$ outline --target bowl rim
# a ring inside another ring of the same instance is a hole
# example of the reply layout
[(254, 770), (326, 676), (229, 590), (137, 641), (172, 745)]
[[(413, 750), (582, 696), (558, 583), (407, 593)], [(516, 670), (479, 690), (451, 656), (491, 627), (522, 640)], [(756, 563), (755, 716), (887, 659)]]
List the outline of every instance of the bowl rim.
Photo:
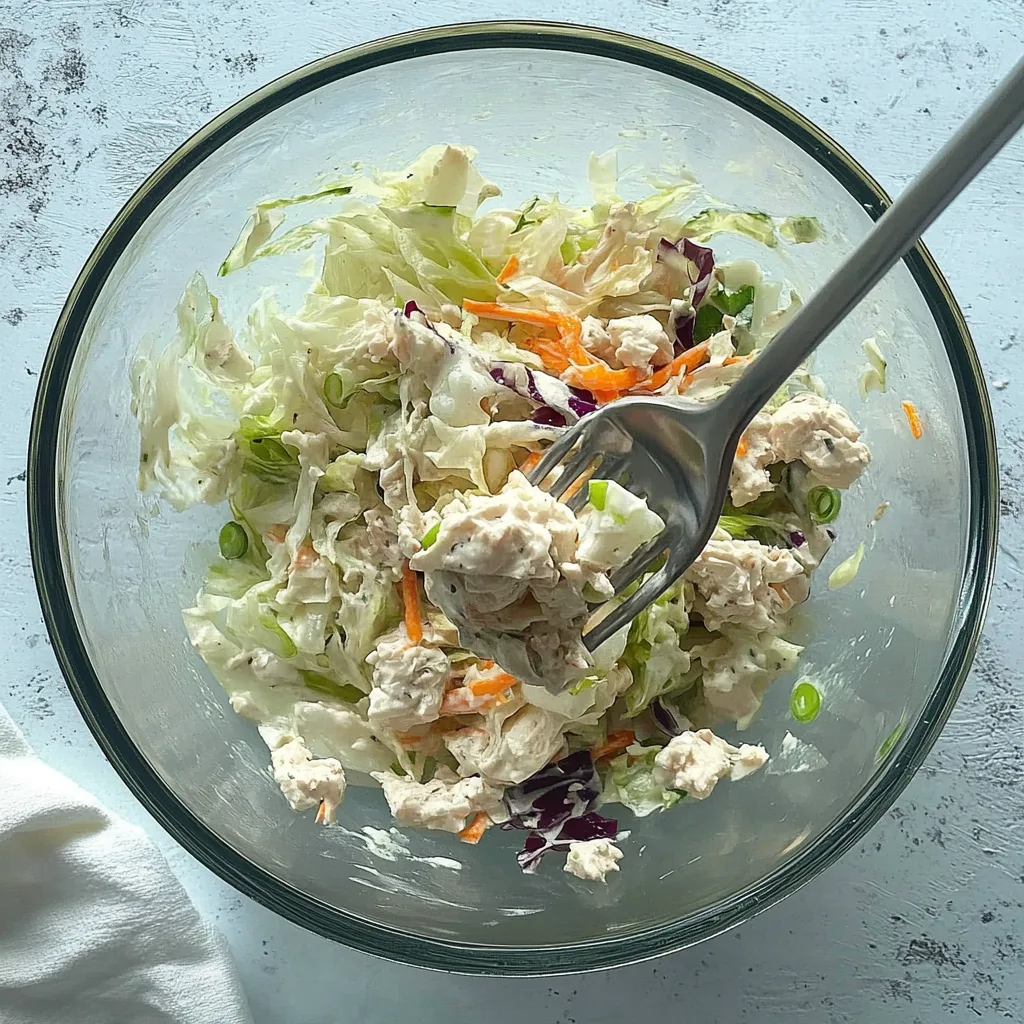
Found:
[(47, 630), (72, 698), (107, 758), (139, 801), (181, 846), (232, 886), (290, 921), (375, 956), (426, 968), (470, 974), (543, 976), (578, 972), (634, 963), (679, 950), (741, 924), (803, 886), (863, 837), (905, 788), (935, 742), (961, 691), (979, 638), (994, 574), (999, 510), (995, 432), (982, 369), (962, 313), (928, 250), (920, 243), (904, 259), (934, 318), (959, 389), (968, 453), (970, 499), (968, 541), (957, 616), (946, 662), (914, 728), (900, 736), (886, 762), (827, 828), (773, 872), (744, 889), (682, 919), (624, 936), (601, 937), (568, 944), (525, 948), (463, 943), (413, 935), (342, 911), (304, 893), (251, 862), (203, 823), (165, 785), (121, 724), (103, 690), (78, 629), (64, 573), (60, 466), (63, 405), (74, 357), (93, 306), (106, 279), (134, 235), (167, 194), (199, 164), (240, 131), (291, 100), (344, 77), (394, 62), (446, 52), (494, 49), (566, 50), (612, 59), (658, 71), (729, 100), (776, 129), (807, 152), (876, 220), (891, 202), (882, 188), (843, 148), (801, 114), (758, 86), (701, 58), (666, 45), (602, 28), (537, 21), (489, 21), (437, 26), (378, 39), (320, 58), (280, 77), (233, 104), (185, 141), (141, 184), (103, 233), (80, 273), (59, 316), (40, 373), (30, 432), (27, 495), (32, 565)]

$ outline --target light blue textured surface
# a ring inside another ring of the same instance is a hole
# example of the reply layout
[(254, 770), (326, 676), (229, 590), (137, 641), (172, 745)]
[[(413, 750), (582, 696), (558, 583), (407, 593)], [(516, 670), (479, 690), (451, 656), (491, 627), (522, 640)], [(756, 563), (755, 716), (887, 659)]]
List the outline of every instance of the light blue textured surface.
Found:
[[(381, 34), (460, 19), (468, 9), (449, 0), (244, 0), (0, 0), (0, 330), (4, 363), (0, 472), (0, 607), (6, 644), (0, 696), (41, 753), (153, 836), (198, 904), (229, 938), (259, 1022), (411, 1021), (428, 1024), (486, 1018), (496, 1024), (665, 1019), (737, 1022), (999, 1020), (1024, 1018), (1024, 848), (1024, 698), (1019, 653), (1022, 584), (1020, 508), (1024, 498), (1024, 377), (1019, 330), (1024, 139), (1012, 145), (926, 237), (968, 317), (990, 381), (1001, 442), (1003, 509), (1000, 569), (984, 641), (960, 705), (923, 771), (862, 847), (785, 903), (726, 937), (652, 964), (582, 978), (533, 982), (450, 978), (382, 964), (304, 932), (235, 893), (177, 848), (142, 811), (98, 752), (65, 690), (39, 616), (27, 553), (24, 513), (25, 440), (38, 367), (64, 295), (102, 229), (151, 168), (212, 115), (258, 85), (310, 59)], [(696, 52), (761, 83), (823, 125), (893, 193), (899, 189), (1022, 51), (1024, 12), (1017, 0), (906, 0), (795, 0), (784, 7), (768, 0), (565, 0), (559, 5), (517, 0), (505, 8), (490, 1), (474, 11), (477, 17), (560, 18), (631, 31)]]

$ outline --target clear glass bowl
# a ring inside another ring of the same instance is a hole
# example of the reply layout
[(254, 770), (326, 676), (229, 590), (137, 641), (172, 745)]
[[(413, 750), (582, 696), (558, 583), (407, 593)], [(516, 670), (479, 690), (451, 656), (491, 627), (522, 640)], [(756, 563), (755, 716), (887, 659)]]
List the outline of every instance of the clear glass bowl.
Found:
[[(584, 200), (587, 154), (622, 146), (622, 163), (650, 168), (684, 162), (722, 199), (777, 215), (815, 214), (826, 230), (819, 244), (779, 247), (766, 262), (807, 291), (821, 282), (888, 204), (879, 185), (817, 127), (760, 89), (696, 57), (610, 32), (539, 24), (477, 24), (414, 32), (324, 58), (265, 87), (222, 114), (180, 148), (148, 179), (101, 238), (62, 311), (41, 376), (31, 436), (29, 494), (32, 552), (43, 609), (68, 684), (96, 738), (134, 793), (184, 847), (237, 888), (299, 924), (378, 956), (430, 967), (503, 974), (577, 971), (634, 961), (694, 943), (743, 921), (799, 887), (860, 839), (905, 786), (940, 732), (964, 680), (985, 610), (996, 542), (997, 474), (992, 422), (981, 370), (961, 314), (929, 255), (920, 247), (895, 269), (817, 355), (816, 370), (861, 423), (875, 460), (844, 503), (836, 561), (865, 539), (869, 549), (854, 585), (830, 594), (818, 579), (801, 628), (809, 643), (803, 667), (825, 690), (824, 711), (804, 726), (788, 718), (789, 681), (774, 687), (749, 734), (777, 753), (788, 729), (815, 746), (829, 763), (819, 770), (759, 775), (665, 814), (630, 821), (622, 872), (605, 888), (575, 887), (553, 859), (534, 877), (519, 873), (513, 853), (521, 836), (496, 831), (474, 849), (439, 833), (415, 833), (388, 859), (369, 849), (365, 826), (388, 829), (390, 818), (377, 788), (351, 788), (337, 829), (291, 813), (266, 770), (268, 755), (253, 726), (236, 716), (186, 640), (179, 609), (193, 597), (224, 510), (164, 511), (136, 490), (138, 439), (129, 407), (128, 368), (141, 336), (171, 329), (174, 304), (192, 270), (214, 274), (255, 200), (302, 191), (314, 173), (356, 158), (367, 166), (394, 168), (437, 140), (472, 144), (487, 174), (517, 203), (539, 191)], [(860, 340), (883, 330), (888, 338), (890, 392), (859, 401)], [(216, 283), (230, 317), (241, 317), (259, 279), (252, 271)], [(899, 402), (914, 400), (925, 422), (924, 439), (912, 442)], [(714, 243), (719, 257), (745, 253), (741, 241), (722, 235)], [(872, 515), (883, 500), (891, 507), (872, 528)], [(461, 871), (430, 858), (457, 858)]]

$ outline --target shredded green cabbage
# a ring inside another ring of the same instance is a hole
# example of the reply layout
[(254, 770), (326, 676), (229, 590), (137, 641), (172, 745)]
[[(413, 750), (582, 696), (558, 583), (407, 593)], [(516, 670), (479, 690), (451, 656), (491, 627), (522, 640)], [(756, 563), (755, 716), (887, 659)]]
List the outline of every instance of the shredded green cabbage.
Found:
[[(654, 783), (655, 699), (668, 695), (695, 723), (719, 713), (745, 727), (773, 679), (792, 667), (802, 649), (782, 638), (799, 584), (776, 585), (814, 567), (823, 539), (808, 532), (839, 513), (839, 491), (817, 486), (809, 511), (776, 463), (761, 461), (772, 489), (741, 509), (728, 505), (718, 524), (740, 544), (704, 577), (696, 568), (590, 655), (579, 641), (590, 603), (609, 601), (616, 569), (665, 531), (666, 522), (621, 478), (589, 480), (585, 504), (566, 520), (517, 474), (567, 425), (618, 394), (570, 390), (573, 366), (604, 361), (626, 390), (670, 362), (691, 340), (712, 339), (689, 396), (713, 399), (741, 372), (731, 355), (757, 353), (800, 307), (800, 296), (748, 259), (721, 263), (702, 251), (699, 289), (690, 245), (674, 249), (683, 238), (702, 244), (722, 233), (739, 234), (769, 248), (817, 239), (821, 229), (814, 217), (780, 218), (714, 200), (685, 170), (661, 171), (632, 199), (639, 177), (613, 151), (590, 158), (590, 205), (569, 205), (555, 196), (525, 195), (498, 207), (499, 190), (479, 173), (470, 148), (434, 145), (397, 171), (337, 175), (298, 195), (259, 201), (216, 272), (244, 284), (243, 267), (307, 249), (319, 268), (302, 302), (288, 305), (271, 289), (229, 315), (199, 273), (183, 289), (170, 342), (146, 339), (132, 367), (133, 409), (140, 427), (139, 483), (178, 509), (225, 503), (201, 589), (184, 615), (188, 636), (241, 713), (257, 722), (274, 754), (302, 738), (321, 783), (333, 765), (437, 785), (492, 772), (497, 790), (545, 765), (562, 750), (584, 751), (627, 727), (642, 741), (601, 767), (603, 797), (642, 816), (674, 806), (682, 795)], [(512, 663), (480, 652), (484, 630), (469, 630), (437, 595), (449, 565), (459, 566), (473, 596), (509, 615), (502, 636), (524, 657), (530, 638), (564, 613), (575, 628), (544, 634), (575, 674), (563, 690), (515, 680), (467, 707), (467, 693)], [(885, 359), (870, 339), (866, 389), (885, 389)], [(775, 397), (769, 411), (818, 386), (803, 370)], [(833, 590), (855, 578), (864, 544), (828, 578)], [(494, 503), (460, 533), (449, 524), (481, 498)], [(450, 561), (416, 576), (417, 561), (432, 558)], [(517, 505), (509, 495), (515, 480), (526, 488)], [(725, 603), (720, 630), (706, 628)], [(430, 702), (418, 688), (440, 683)], [(669, 267), (663, 237), (679, 257)], [(416, 678), (400, 678), (407, 661)]]

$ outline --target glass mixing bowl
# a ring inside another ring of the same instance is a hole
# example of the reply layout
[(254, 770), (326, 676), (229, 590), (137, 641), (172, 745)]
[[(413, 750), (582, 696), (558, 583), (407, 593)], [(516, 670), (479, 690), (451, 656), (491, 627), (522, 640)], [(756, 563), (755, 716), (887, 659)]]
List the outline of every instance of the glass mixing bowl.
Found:
[[(41, 376), (31, 435), (29, 501), (33, 561), (48, 629), (73, 696), (106, 754), (141, 801), (186, 849), (238, 889), (309, 929), (376, 955), (433, 968), (505, 974), (576, 971), (634, 961), (694, 943), (745, 920), (803, 884), (861, 838), (905, 786), (937, 737), (959, 692), (982, 623), (996, 546), (997, 477), (993, 427), (979, 363), (960, 312), (927, 252), (916, 248), (820, 350), (814, 365), (835, 398), (853, 411), (874, 453), (870, 469), (845, 499), (835, 563), (865, 540), (868, 550), (854, 584), (830, 593), (819, 577), (800, 628), (808, 646), (801, 669), (824, 690), (824, 708), (814, 723), (796, 724), (788, 715), (789, 680), (776, 684), (747, 736), (777, 755), (788, 730), (817, 748), (827, 765), (776, 756), (781, 768), (717, 790), (713, 799), (634, 821), (623, 812), (625, 860), (607, 888), (576, 886), (553, 859), (535, 876), (520, 873), (513, 853), (522, 836), (494, 830), (475, 848), (436, 831), (399, 837), (362, 831), (392, 825), (379, 789), (351, 787), (337, 827), (325, 829), (290, 811), (267, 772), (268, 754), (252, 725), (238, 717), (187, 642), (179, 611), (193, 596), (225, 512), (205, 507), (175, 515), (136, 490), (138, 438), (129, 407), (129, 365), (142, 335), (171, 330), (176, 299), (195, 268), (211, 279), (255, 201), (299, 192), (316, 171), (358, 158), (362, 165), (393, 169), (438, 140), (470, 144), (512, 203), (555, 189), (567, 200), (585, 200), (587, 155), (621, 146), (623, 163), (649, 168), (684, 163), (722, 200), (780, 215), (815, 214), (826, 232), (815, 245), (781, 246), (760, 259), (807, 291), (821, 282), (888, 204), (878, 184), (818, 128), (771, 96), (720, 68), (667, 47), (597, 30), (534, 24), (477, 24), (410, 33), (322, 59), (263, 88), (215, 119), (172, 155), (142, 186), (103, 235), (63, 309)], [(862, 338), (883, 332), (889, 361), (889, 392), (862, 403), (857, 393)], [(246, 271), (216, 284), (230, 319), (242, 316), (259, 282)], [(923, 439), (912, 441), (899, 400), (913, 399), (926, 425)], [(748, 254), (740, 239), (723, 234), (713, 241), (719, 258)], [(890, 508), (874, 526), (871, 517), (884, 500)]]

